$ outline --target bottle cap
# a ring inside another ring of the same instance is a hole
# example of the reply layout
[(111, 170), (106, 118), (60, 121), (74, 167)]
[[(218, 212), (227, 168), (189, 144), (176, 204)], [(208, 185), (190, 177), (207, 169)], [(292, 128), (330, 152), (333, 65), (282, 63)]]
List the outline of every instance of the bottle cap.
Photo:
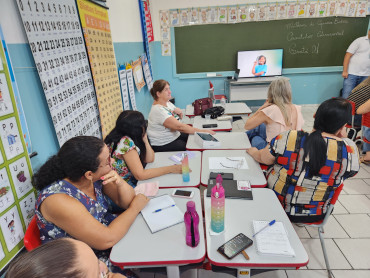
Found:
[(187, 204), (187, 211), (191, 212), (195, 212), (196, 211), (195, 208), (195, 202), (193, 201), (188, 201)]

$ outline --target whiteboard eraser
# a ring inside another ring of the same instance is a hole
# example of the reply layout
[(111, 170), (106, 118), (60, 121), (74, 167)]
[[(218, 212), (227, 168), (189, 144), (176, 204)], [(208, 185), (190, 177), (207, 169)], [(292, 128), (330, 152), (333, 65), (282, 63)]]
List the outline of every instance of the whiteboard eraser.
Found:
[(216, 73), (207, 73), (207, 75), (206, 73), (207, 77), (216, 77)]

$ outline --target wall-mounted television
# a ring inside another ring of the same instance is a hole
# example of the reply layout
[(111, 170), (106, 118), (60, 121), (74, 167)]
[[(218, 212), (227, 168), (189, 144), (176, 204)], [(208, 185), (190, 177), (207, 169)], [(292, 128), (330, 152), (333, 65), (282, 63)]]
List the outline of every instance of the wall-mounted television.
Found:
[(279, 76), (283, 75), (282, 74), (283, 49), (274, 49), (270, 50), (263, 50), (241, 51), (238, 52), (237, 61), (237, 67), (240, 71), (239, 78), (254, 77)]

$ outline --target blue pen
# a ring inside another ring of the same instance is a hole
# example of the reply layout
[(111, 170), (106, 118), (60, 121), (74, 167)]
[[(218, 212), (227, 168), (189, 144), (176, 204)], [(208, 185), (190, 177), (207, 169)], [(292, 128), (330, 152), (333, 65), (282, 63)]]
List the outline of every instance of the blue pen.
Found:
[(254, 237), (259, 233), (268, 227), (273, 225), (273, 224), (277, 221), (273, 220), (272, 221), (267, 224), (267, 225), (262, 228), (251, 237)]
[(169, 206), (159, 209), (158, 209), (152, 212), (155, 213), (160, 212), (161, 211), (175, 206), (175, 204)]

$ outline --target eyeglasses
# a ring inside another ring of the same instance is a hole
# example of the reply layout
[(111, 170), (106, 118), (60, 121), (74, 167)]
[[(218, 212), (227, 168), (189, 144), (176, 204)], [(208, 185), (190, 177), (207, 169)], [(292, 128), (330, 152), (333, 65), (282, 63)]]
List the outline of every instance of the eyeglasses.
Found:
[(101, 165), (98, 166), (100, 167), (104, 167), (108, 166), (111, 167), (111, 157), (109, 156), (105, 163)]
[(244, 161), (243, 159), (239, 160), (232, 159), (228, 157), (225, 158), (228, 159), (230, 161), (230, 165), (226, 165), (221, 162), (220, 163), (221, 166), (225, 168), (238, 169), (239, 169), (244, 165)]

